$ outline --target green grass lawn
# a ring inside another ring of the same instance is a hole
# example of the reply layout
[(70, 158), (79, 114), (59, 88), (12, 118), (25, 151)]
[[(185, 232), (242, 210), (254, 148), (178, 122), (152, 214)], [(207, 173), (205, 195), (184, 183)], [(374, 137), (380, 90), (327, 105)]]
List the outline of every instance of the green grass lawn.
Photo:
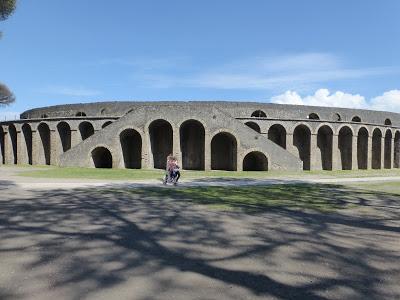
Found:
[[(321, 178), (361, 177), (378, 176), (400, 176), (400, 169), (394, 169), (390, 170), (367, 170), (345, 171), (307, 171), (291, 172), (283, 171), (253, 172), (209, 171), (182, 171), (182, 178), (187, 179), (210, 178), (218, 178), (233, 179), (238, 178), (243, 179), (247, 178), (251, 179), (274, 178), (297, 178), (301, 177), (308, 178), (316, 177)], [(36, 166), (20, 172), (19, 175), (23, 176), (41, 178), (73, 178), (119, 180), (138, 180), (157, 179), (163, 177), (164, 171), (160, 170), (153, 170), (113, 169), (76, 168), (43, 167), (37, 170)]]
[(183, 187), (179, 188), (169, 187), (157, 187), (126, 189), (109, 189), (108, 192), (114, 195), (120, 193), (122, 198), (137, 198), (153, 200), (156, 199), (172, 199), (175, 201), (182, 201), (206, 206), (213, 209), (222, 210), (239, 210), (251, 213), (274, 209), (310, 209), (322, 212), (329, 212), (362, 207), (370, 209), (379, 201), (395, 201), (400, 207), (400, 187), (399, 183), (381, 183), (377, 184), (363, 183), (364, 184), (346, 185), (318, 184), (281, 184), (265, 186), (216, 187)]

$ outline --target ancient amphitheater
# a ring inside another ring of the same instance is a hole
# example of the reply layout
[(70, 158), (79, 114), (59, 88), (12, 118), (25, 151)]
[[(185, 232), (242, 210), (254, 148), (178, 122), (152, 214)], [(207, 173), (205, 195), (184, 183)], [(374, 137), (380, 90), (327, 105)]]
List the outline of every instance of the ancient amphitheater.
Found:
[(63, 105), (33, 109), (22, 113), (19, 120), (0, 122), (1, 164), (14, 164), (51, 165), (108, 168), (164, 168), (167, 154), (175, 153), (184, 169), (202, 170), (342, 170), (400, 168), (400, 114), (376, 111), (240, 102), (100, 102), (98, 103)]

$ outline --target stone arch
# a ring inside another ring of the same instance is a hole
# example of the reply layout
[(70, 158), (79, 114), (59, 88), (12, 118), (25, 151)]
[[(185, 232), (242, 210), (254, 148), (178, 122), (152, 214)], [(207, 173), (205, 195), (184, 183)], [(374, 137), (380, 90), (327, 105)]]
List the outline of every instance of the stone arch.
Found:
[(358, 169), (367, 169), (368, 167), (368, 142), (369, 134), (368, 130), (364, 127), (361, 127), (358, 132), (357, 141), (357, 159)]
[(17, 146), (17, 132), (16, 128), (14, 124), (10, 124), (8, 128), (9, 135), (11, 144), (12, 156), (12, 162), (13, 164), (17, 164), (17, 155), (18, 151)]
[(354, 116), (351, 121), (354, 122), (359, 122), (357, 123), (361, 122), (361, 118), (358, 116)]
[(211, 170), (218, 170), (237, 171), (237, 141), (235, 137), (231, 134), (227, 132), (222, 132), (215, 134), (211, 141)]
[(310, 113), (307, 118), (311, 120), (320, 120), (320, 118), (318, 114), (314, 113)]
[(157, 119), (152, 122), (149, 126), (149, 130), (151, 149), (153, 157), (154, 168), (165, 169), (167, 156), (173, 152), (173, 130), (171, 124), (167, 121), (163, 119)]
[(68, 123), (66, 122), (61, 122), (57, 124), (57, 130), (61, 144), (62, 148), (63, 153), (64, 152), (68, 151), (71, 147), (71, 129)]
[(205, 170), (205, 129), (202, 123), (196, 120), (191, 119), (186, 121), (181, 124), (180, 129), (180, 144), (182, 156), (182, 165), (183, 169), (194, 170)]
[(120, 134), (120, 141), (124, 162), (125, 168), (132, 169), (141, 169), (142, 153), (142, 139), (140, 133), (133, 129), (124, 129)]
[(102, 130), (103, 129), (108, 126), (112, 124), (114, 122), (110, 121), (105, 122), (102, 126)]
[(384, 168), (387, 169), (391, 169), (392, 167), (392, 133), (390, 129), (389, 128), (386, 132), (384, 142)]
[(95, 168), (112, 168), (113, 164), (113, 160), (111, 152), (106, 148), (104, 147), (96, 147), (96, 148), (92, 150), (91, 155), (93, 163)]
[(252, 151), (245, 156), (243, 160), (243, 171), (268, 171), (268, 160), (265, 154), (261, 152), (257, 151)]
[(400, 168), (400, 131), (396, 131), (394, 141), (394, 164), (393, 162), (394, 168)]
[(258, 110), (254, 111), (251, 115), (251, 117), (264, 118), (268, 117), (267, 116), (265, 112), (261, 110)]
[(79, 124), (79, 130), (82, 140), (84, 140), (88, 138), (94, 134), (94, 129), (93, 124), (87, 121), (85, 121)]
[(259, 125), (255, 122), (249, 121), (250, 122), (246, 122), (245, 125), (246, 125), (255, 131), (259, 133), (261, 133), (261, 130)]
[(393, 124), (392, 123), (391, 119), (387, 118), (387, 120), (386, 118), (384, 124), (389, 126)]
[(39, 136), (40, 136), (42, 154), (44, 155), (44, 161), (43, 161), (46, 165), (50, 165), (51, 144), (50, 138), (50, 129), (47, 123), (40, 123), (38, 127)]
[(281, 147), (285, 149), (286, 149), (286, 130), (284, 126), (280, 124), (275, 124), (271, 126), (268, 131), (268, 139), (275, 143)]
[(86, 113), (81, 111), (77, 112), (75, 116), (78, 117), (85, 117), (86, 115)]
[(340, 130), (338, 136), (338, 145), (340, 154), (340, 158), (342, 169), (343, 170), (351, 170), (352, 168), (352, 145), (353, 133), (350, 127), (346, 126), (343, 126)]
[(30, 125), (26, 123), (22, 125), (22, 131), (24, 138), (26, 149), (27, 159), (27, 163), (31, 165), (32, 165), (32, 129)]
[(299, 158), (302, 160), (303, 164), (303, 170), (310, 170), (310, 158), (311, 148), (310, 150), (311, 142), (311, 131), (309, 127), (303, 124), (296, 126), (293, 135), (293, 144), (297, 149)]
[(5, 137), (4, 131), (2, 126), (0, 124), (0, 149), (1, 163), (4, 164), (5, 164), (5, 157), (4, 140), (4, 135)]
[(339, 113), (335, 113), (335, 121), (342, 121), (342, 118), (340, 114)]
[(40, 118), (43, 119), (50, 117), (46, 114), (41, 114)]
[(373, 131), (372, 142), (372, 168), (375, 169), (379, 169), (382, 167), (381, 164), (381, 157), (382, 153), (381, 149), (382, 143), (382, 133), (380, 129), (378, 128), (377, 128)]
[(325, 125), (323, 125), (318, 129), (317, 136), (317, 147), (319, 148), (320, 152), (321, 165), (323, 170), (332, 170), (332, 158), (333, 136), (333, 131), (329, 126)]
[(100, 111), (100, 115), (105, 115), (106, 113), (106, 108), (102, 108)]

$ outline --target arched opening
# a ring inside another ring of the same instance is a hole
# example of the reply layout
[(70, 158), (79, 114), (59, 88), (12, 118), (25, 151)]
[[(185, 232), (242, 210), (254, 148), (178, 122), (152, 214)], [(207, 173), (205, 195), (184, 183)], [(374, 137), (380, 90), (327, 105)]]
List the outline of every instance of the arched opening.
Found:
[(377, 128), (373, 131), (372, 144), (372, 168), (375, 169), (380, 169), (381, 167), (381, 158), (382, 152), (381, 154), (382, 139), (382, 135), (381, 131)]
[(40, 118), (43, 119), (48, 118), (48, 115), (46, 114), (41, 114)]
[(390, 119), (388, 118), (387, 118), (384, 123), (386, 125), (390, 125), (388, 126), (392, 125), (392, 123)]
[(391, 169), (392, 167), (392, 134), (391, 130), (387, 130), (385, 135), (384, 146), (384, 168), (387, 169)]
[(254, 122), (248, 121), (250, 122), (246, 122), (245, 125), (246, 125), (255, 131), (259, 133), (261, 133), (261, 130), (258, 124)]
[(105, 122), (102, 126), (103, 129), (113, 123), (112, 121), (109, 121)]
[(217, 133), (213, 138), (211, 142), (211, 166), (212, 170), (218, 170), (237, 171), (237, 143), (236, 138), (231, 134), (226, 132)]
[(314, 113), (312, 113), (308, 115), (308, 119), (313, 120), (320, 120), (320, 116), (319, 118), (318, 114)]
[(4, 142), (4, 135), (5, 137), (3, 128), (0, 124), (0, 148), (1, 160), (2, 164), (5, 164), (5, 159)]
[(57, 129), (59, 136), (62, 148), (63, 153), (64, 152), (68, 151), (71, 147), (71, 130), (69, 124), (65, 122), (61, 122), (57, 124)]
[(359, 116), (355, 116), (352, 118), (352, 122), (361, 122), (361, 118)]
[(268, 139), (275, 143), (281, 147), (285, 149), (286, 149), (286, 129), (280, 124), (275, 124), (271, 126), (268, 131)]
[(91, 153), (92, 158), (95, 168), (112, 168), (113, 162), (112, 155), (110, 151), (106, 148), (104, 147), (96, 147)]
[(48, 125), (44, 123), (41, 123), (38, 127), (38, 131), (40, 136), (42, 149), (44, 157), (44, 162), (46, 165), (50, 165), (50, 155), (51, 151), (50, 134), (50, 130)]
[(341, 121), (342, 119), (341, 115), (339, 113), (335, 113), (335, 121)]
[(266, 156), (262, 152), (254, 151), (249, 153), (244, 157), (243, 164), (243, 171), (267, 171), (268, 169), (268, 160)]
[(266, 118), (267, 117), (265, 112), (261, 110), (258, 110), (254, 111), (251, 115), (251, 117), (264, 118)]
[(86, 113), (84, 112), (77, 112), (76, 115), (78, 117), (82, 117), (86, 116)]
[(93, 125), (89, 122), (85, 122), (87, 121), (80, 123), (79, 128), (80, 133), (82, 140), (84, 140), (88, 138), (94, 134), (94, 129)]
[(400, 168), (400, 133), (398, 130), (395, 135), (394, 143), (394, 168)]
[(340, 129), (338, 139), (338, 147), (339, 147), (342, 170), (351, 170), (352, 168), (352, 141), (353, 135), (351, 130), (349, 127), (345, 126)]
[(10, 125), (9, 126), (9, 132), (10, 140), (12, 148), (12, 162), (13, 164), (17, 164), (17, 134), (16, 127), (12, 124)]
[(30, 125), (28, 124), (24, 124), (22, 127), (22, 131), (24, 138), (26, 149), (27, 159), (28, 159), (27, 163), (31, 165), (32, 165), (32, 130)]
[(163, 119), (153, 121), (150, 125), (149, 128), (151, 147), (152, 152), (153, 156), (154, 168), (165, 169), (167, 156), (173, 152), (173, 130), (171, 124)]
[(358, 169), (367, 169), (368, 167), (368, 142), (369, 134), (367, 129), (363, 127), (359, 129), (357, 140), (357, 155)]
[(132, 129), (127, 129), (122, 131), (120, 135), (120, 140), (124, 161), (125, 168), (132, 169), (141, 169), (142, 151), (142, 140), (140, 134), (136, 130)]
[(300, 125), (295, 128), (293, 135), (293, 145), (297, 148), (299, 157), (303, 162), (303, 170), (310, 170), (310, 150), (311, 132), (309, 128), (304, 125)]
[(106, 113), (106, 108), (102, 108), (100, 111), (101, 116), (102, 115), (105, 115)]
[(182, 168), (189, 170), (204, 170), (205, 166), (205, 130), (203, 125), (199, 121), (193, 120), (188, 120), (183, 123), (180, 128), (180, 144), (182, 155)]
[(332, 151), (333, 133), (332, 129), (328, 126), (324, 125), (324, 126), (320, 127), (317, 134), (317, 147), (319, 148), (320, 152), (321, 166), (323, 170), (332, 170)]

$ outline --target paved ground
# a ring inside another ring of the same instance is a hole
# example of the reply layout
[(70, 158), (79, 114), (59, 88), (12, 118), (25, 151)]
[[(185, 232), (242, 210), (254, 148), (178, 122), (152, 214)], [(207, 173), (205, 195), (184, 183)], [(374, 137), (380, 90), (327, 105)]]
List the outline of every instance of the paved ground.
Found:
[[(351, 188), (334, 189), (329, 197), (358, 203), (359, 209), (326, 214), (313, 211), (295, 211), (283, 208), (277, 208), (252, 214), (237, 211), (226, 212), (209, 210), (205, 207), (166, 197), (162, 190), (150, 192), (140, 185), (125, 192), (117, 192), (98, 186), (101, 182), (68, 181), (82, 185), (59, 185), (65, 181), (21, 178), (14, 176), (12, 170), (0, 169), (0, 299), (266, 299), (400, 299), (400, 200), (398, 195), (387, 193), (363, 193)], [(92, 186), (82, 187), (89, 182)]]

